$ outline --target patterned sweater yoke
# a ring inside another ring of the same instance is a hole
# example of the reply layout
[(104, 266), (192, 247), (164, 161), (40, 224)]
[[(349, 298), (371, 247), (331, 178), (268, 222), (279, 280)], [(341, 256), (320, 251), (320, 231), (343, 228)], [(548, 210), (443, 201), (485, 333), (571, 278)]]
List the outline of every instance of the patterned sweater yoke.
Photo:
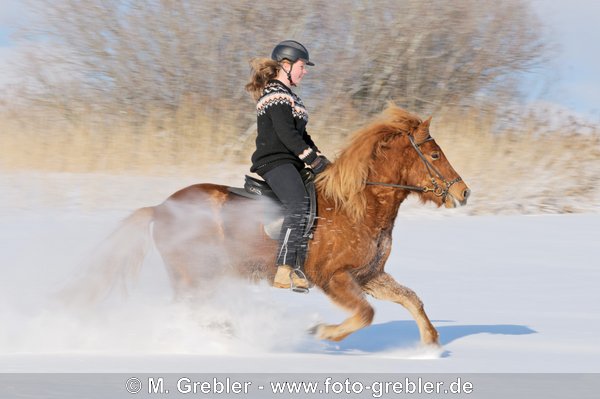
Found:
[(317, 156), (318, 149), (306, 131), (306, 126), (308, 122), (308, 113), (301, 99), (279, 80), (272, 80), (265, 87), (256, 105), (257, 119), (257, 130), (256, 149), (252, 157), (253, 164), (251, 171), (261, 174), (283, 163), (292, 163), (301, 169), (305, 163), (310, 164)]
[(270, 106), (284, 104), (291, 106), (293, 117), (299, 119), (304, 119), (305, 122), (308, 122), (308, 113), (301, 99), (295, 93), (291, 92), (288, 88), (278, 81), (271, 81), (266, 86), (261, 97), (259, 99), (256, 107), (258, 116), (265, 114)]

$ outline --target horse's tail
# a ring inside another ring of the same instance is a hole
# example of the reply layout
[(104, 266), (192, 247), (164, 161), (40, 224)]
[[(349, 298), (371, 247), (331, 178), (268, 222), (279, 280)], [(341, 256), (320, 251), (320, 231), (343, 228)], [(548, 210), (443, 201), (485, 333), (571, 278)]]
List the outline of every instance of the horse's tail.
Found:
[(70, 301), (77, 298), (88, 303), (106, 297), (117, 285), (123, 294), (127, 292), (127, 282), (137, 276), (146, 255), (152, 243), (152, 238), (150, 225), (154, 219), (155, 207), (145, 207), (137, 210), (127, 217), (112, 234), (108, 237), (91, 253), (86, 261), (87, 269), (82, 277), (74, 284), (63, 291)]

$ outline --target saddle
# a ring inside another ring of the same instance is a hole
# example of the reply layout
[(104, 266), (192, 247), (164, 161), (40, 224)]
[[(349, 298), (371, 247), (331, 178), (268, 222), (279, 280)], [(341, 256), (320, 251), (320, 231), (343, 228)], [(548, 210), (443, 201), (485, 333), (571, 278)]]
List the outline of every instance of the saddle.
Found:
[[(245, 178), (245, 183), (243, 188), (229, 187), (228, 191), (236, 195), (256, 200), (263, 200), (272, 201), (278, 204), (280, 209), (282, 205), (280, 201), (275, 194), (266, 181), (246, 175)], [(303, 237), (308, 239), (312, 239), (312, 232), (317, 214), (317, 204), (314, 177), (314, 173), (309, 168), (305, 168), (300, 171), (309, 199), (309, 209), (308, 218)], [(275, 214), (267, 214), (263, 222), (267, 235), (273, 239), (278, 239), (283, 219), (283, 212), (278, 212)]]

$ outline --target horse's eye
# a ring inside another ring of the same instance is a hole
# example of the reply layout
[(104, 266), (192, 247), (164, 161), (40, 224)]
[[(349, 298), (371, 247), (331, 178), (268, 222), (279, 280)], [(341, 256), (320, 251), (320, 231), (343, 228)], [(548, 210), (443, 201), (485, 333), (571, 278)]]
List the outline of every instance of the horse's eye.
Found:
[(431, 158), (434, 160), (436, 160), (440, 158), (440, 153), (438, 152), (434, 152), (431, 154)]

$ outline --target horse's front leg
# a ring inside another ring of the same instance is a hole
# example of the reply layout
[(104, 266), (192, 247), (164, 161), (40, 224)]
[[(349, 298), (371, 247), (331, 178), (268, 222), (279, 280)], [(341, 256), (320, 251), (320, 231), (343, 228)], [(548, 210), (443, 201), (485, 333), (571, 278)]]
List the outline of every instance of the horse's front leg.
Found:
[(439, 345), (438, 338), (439, 336), (437, 331), (430, 321), (426, 313), (422, 302), (415, 292), (410, 289), (399, 284), (393, 277), (383, 271), (363, 285), (363, 290), (377, 299), (392, 301), (401, 305), (409, 311), (415, 320), (418, 326), (422, 343), (428, 345)]
[(333, 275), (326, 286), (322, 287), (326, 295), (336, 304), (352, 314), (349, 318), (345, 319), (341, 324), (335, 325), (328, 325), (322, 324), (315, 327), (315, 332), (320, 339), (325, 339), (335, 341), (340, 341), (352, 333), (362, 328), (371, 324), (375, 312), (366, 299), (360, 286), (348, 272), (340, 270)]

